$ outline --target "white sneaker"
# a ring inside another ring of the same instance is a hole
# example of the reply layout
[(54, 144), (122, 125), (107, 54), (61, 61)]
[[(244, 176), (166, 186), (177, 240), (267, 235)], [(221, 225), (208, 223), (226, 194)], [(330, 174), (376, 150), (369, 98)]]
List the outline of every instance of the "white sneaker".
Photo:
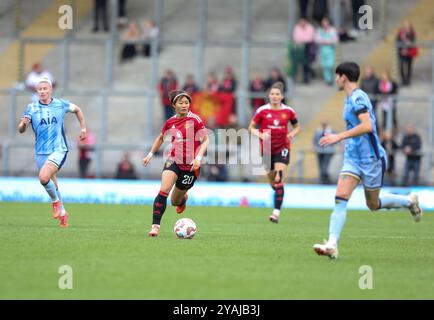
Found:
[(421, 209), (419, 205), (418, 194), (414, 193), (410, 193), (409, 198), (410, 202), (411, 200), (411, 204), (408, 208), (410, 211), (413, 217), (413, 219), (415, 222), (419, 222), (420, 221), (423, 214), (423, 210)]
[(148, 236), (153, 237), (157, 237), (159, 234), (160, 229), (160, 225), (153, 224), (151, 228), (151, 230), (152, 231), (148, 232)]
[(319, 255), (323, 255), (327, 256), (331, 259), (336, 259), (338, 256), (338, 252), (337, 245), (332, 245), (327, 242), (326, 242), (322, 244), (315, 244), (313, 247), (314, 251)]
[(277, 216), (277, 215), (273, 213), (273, 215), (272, 213), (269, 217), (269, 221), (273, 223), (276, 223), (277, 224), (279, 220), (279, 216)]

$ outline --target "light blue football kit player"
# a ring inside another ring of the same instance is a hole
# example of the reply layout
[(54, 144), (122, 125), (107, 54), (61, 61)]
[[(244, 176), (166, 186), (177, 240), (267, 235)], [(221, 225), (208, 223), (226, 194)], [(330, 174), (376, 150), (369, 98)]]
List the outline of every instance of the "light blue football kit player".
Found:
[(337, 245), (346, 219), (347, 203), (360, 181), (363, 183), (367, 206), (371, 210), (398, 208), (409, 208), (415, 222), (421, 221), (422, 209), (420, 208), (417, 194), (412, 193), (408, 197), (394, 194), (384, 194), (380, 196), (380, 192), (383, 182), (383, 177), (387, 167), (386, 153), (380, 143), (376, 129), (376, 121), (372, 106), (366, 93), (357, 87), (357, 83), (360, 73), (358, 65), (352, 62), (346, 62), (336, 67), (336, 83), (339, 89), (345, 91), (346, 95), (344, 103), (343, 117), (346, 124), (346, 131), (336, 134), (330, 134), (320, 139), (320, 146), (327, 146), (345, 140), (345, 146), (343, 166), (339, 177), (335, 199), (335, 206), (330, 218), (329, 240), (322, 244), (315, 244), (314, 249), (317, 254), (337, 259), (338, 253)]
[(350, 95), (345, 98), (343, 115), (346, 126), (346, 130), (350, 130), (360, 124), (358, 115), (362, 113), (368, 113), (370, 121), (372, 125), (372, 132), (367, 133), (359, 136), (349, 138), (345, 141), (344, 162), (341, 174), (353, 175), (356, 179), (363, 181), (364, 188), (373, 190), (381, 188), (383, 183), (383, 176), (387, 166), (386, 159), (386, 153), (379, 140), (375, 124), (376, 120), (370, 100), (366, 93), (357, 88)]
[(24, 132), (30, 123), (35, 135), (35, 161), (39, 171), (39, 180), (46, 190), (52, 201), (53, 209), (53, 218), (59, 218), (61, 227), (67, 227), (68, 215), (63, 205), (57, 182), (56, 174), (61, 168), (65, 162), (68, 152), (68, 148), (64, 130), (64, 120), (65, 114), (69, 112), (75, 113), (80, 124), (81, 130), (80, 135), (80, 139), (85, 139), (86, 135), (86, 129), (84, 116), (80, 108), (66, 100), (52, 97), (52, 83), (47, 79), (43, 79), (37, 84), (37, 89), (39, 100), (29, 104), (22, 116), (18, 129), (20, 133)]
[(28, 105), (24, 113), (22, 118), (27, 117), (31, 120), (31, 125), (35, 135), (35, 161), (39, 170), (40, 170), (46, 161), (50, 161), (60, 169), (64, 163), (68, 152), (68, 148), (66, 138), (64, 132), (64, 117), (67, 112), (72, 112), (72, 106), (68, 101), (61, 99), (53, 98), (49, 104), (43, 104), (38, 100)]

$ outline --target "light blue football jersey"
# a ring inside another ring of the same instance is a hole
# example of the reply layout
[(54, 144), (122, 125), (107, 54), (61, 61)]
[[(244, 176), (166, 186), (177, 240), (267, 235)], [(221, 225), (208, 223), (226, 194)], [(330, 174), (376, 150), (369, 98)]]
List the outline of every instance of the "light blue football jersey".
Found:
[(376, 121), (372, 105), (367, 94), (360, 89), (356, 89), (350, 94), (352, 95), (345, 97), (343, 117), (346, 124), (346, 129), (349, 130), (360, 124), (358, 117), (359, 114), (366, 111), (369, 113), (373, 131), (359, 136), (346, 139), (345, 144), (345, 157), (350, 158), (356, 161), (361, 160), (374, 159), (372, 158), (379, 159), (385, 156), (385, 151), (380, 143), (376, 128)]
[(42, 154), (48, 155), (56, 151), (61, 152), (67, 152), (68, 148), (64, 130), (64, 117), (66, 112), (72, 112), (71, 105), (69, 101), (62, 99), (53, 98), (51, 102), (47, 105), (40, 102), (39, 100), (29, 104), (22, 116), (23, 119), (26, 116), (31, 119), (31, 125), (35, 134), (35, 154), (41, 155)]

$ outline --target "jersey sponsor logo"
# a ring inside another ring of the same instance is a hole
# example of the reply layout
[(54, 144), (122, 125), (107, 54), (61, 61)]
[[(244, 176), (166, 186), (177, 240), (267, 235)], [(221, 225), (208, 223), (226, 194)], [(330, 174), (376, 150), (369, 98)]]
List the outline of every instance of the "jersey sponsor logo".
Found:
[(279, 120), (278, 119), (274, 119), (273, 123), (275, 127), (276, 126), (279, 126)]
[(56, 124), (58, 123), (56, 117), (53, 116), (50, 120), (50, 118), (44, 119), (46, 118), (42, 118), (39, 125), (45, 125)]
[(177, 131), (175, 135), (176, 135), (176, 137), (175, 142), (179, 143), (184, 142), (191, 141), (191, 139), (183, 138), (182, 133), (179, 131)]

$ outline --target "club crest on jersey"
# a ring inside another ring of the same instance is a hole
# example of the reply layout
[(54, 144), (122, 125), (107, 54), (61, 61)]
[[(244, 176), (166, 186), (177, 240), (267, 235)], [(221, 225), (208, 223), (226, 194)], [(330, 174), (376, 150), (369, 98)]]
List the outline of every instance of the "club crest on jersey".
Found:
[(276, 127), (277, 126), (279, 125), (279, 120), (278, 119), (274, 119), (273, 123)]
[(283, 119), (287, 119), (287, 114), (284, 114), (284, 112), (281, 116)]
[(56, 117), (53, 116), (50, 120), (50, 118), (44, 119), (46, 118), (41, 118), (40, 124), (38, 125), (45, 125), (56, 124), (58, 123)]

